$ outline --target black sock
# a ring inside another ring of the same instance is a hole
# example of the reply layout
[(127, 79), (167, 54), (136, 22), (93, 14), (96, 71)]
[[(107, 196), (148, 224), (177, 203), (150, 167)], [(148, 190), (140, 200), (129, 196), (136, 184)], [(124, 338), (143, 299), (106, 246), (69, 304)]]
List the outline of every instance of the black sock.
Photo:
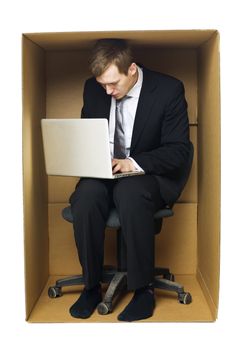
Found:
[(125, 308), (118, 316), (118, 320), (121, 321), (126, 321), (130, 322), (138, 320), (145, 319), (152, 316), (153, 315), (153, 311), (155, 306), (154, 291), (153, 287), (149, 286), (138, 289), (138, 290), (135, 291), (134, 295), (130, 302)]
[(69, 310), (71, 315), (76, 318), (82, 318), (84, 319), (90, 317), (91, 315), (95, 310), (97, 306), (102, 300), (101, 286), (99, 284), (88, 291), (85, 287), (82, 293), (76, 302), (71, 306), (70, 310)]

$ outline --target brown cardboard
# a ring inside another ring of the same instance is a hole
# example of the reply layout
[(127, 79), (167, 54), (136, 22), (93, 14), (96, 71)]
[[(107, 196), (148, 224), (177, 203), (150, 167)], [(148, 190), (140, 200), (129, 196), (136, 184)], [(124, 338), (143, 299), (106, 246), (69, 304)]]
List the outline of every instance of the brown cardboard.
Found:
[[(194, 159), (190, 178), (178, 202), (174, 207), (174, 217), (164, 220), (164, 225), (160, 234), (156, 236), (156, 265), (168, 265), (176, 276), (177, 281), (184, 283), (185, 290), (191, 292), (194, 301), (189, 305), (179, 305), (175, 296), (168, 293), (157, 291), (157, 306), (154, 316), (147, 321), (211, 321), (216, 319), (218, 307), (219, 279), (220, 193), (220, 107), (219, 84), (219, 33), (214, 30), (205, 30), (177, 31), (168, 31), (84, 32), (76, 33), (36, 33), (23, 35), (23, 147), (24, 181), (25, 247), (26, 283), (26, 319), (32, 322), (77, 322), (68, 315), (68, 309), (82, 288), (76, 287), (57, 300), (49, 299), (47, 292), (48, 288), (58, 276), (81, 273), (75, 247), (71, 225), (61, 219), (61, 209), (68, 204), (68, 199), (78, 179), (63, 177), (47, 177), (45, 173), (41, 137), (40, 118), (79, 118), (82, 102), (83, 83), (89, 75), (87, 61), (90, 49), (96, 39), (104, 37), (121, 37), (129, 40), (134, 49), (137, 61), (152, 69), (176, 76), (184, 82), (188, 104), (191, 138), (194, 145)], [(115, 231), (106, 230), (105, 264), (114, 264), (116, 259)], [(104, 317), (96, 313), (85, 322), (115, 322), (117, 314), (125, 305), (130, 296), (128, 293), (117, 306), (113, 313)]]
[(47, 177), (43, 165), (44, 160), (42, 143), (39, 120), (44, 117), (46, 113), (45, 102), (45, 56), (43, 50), (27, 39), (23, 37), (23, 117), (23, 152), (24, 190), (24, 206), (25, 254), (26, 302), (26, 313), (29, 314), (48, 278), (48, 223), (47, 200), (48, 196), (47, 187)]
[(130, 40), (133, 45), (140, 46), (152, 47), (156, 46), (174, 48), (198, 48), (208, 40), (215, 31), (216, 30), (147, 30), (145, 31), (119, 31), (112, 32), (108, 31), (90, 32), (49, 33), (31, 33), (25, 34), (29, 39), (36, 43), (45, 50), (67, 50), (90, 49), (94, 41), (98, 39), (107, 37), (112, 38), (118, 38), (118, 37)]
[[(151, 318), (138, 322), (194, 322), (205, 321), (210, 322), (214, 320), (209, 307), (198, 282), (195, 275), (178, 275), (176, 278), (178, 282), (185, 285), (187, 290), (189, 290), (193, 296), (193, 302), (188, 305), (183, 305), (178, 302), (176, 297), (173, 293), (157, 290), (156, 293), (156, 306), (154, 314)], [(76, 300), (80, 294), (82, 287), (68, 287), (64, 296), (60, 298), (52, 299), (48, 298), (48, 287), (54, 284), (56, 279), (64, 277), (65, 276), (51, 276), (47, 282), (45, 287), (41, 294), (39, 299), (28, 320), (30, 322), (63, 322), (72, 323), (95, 322), (100, 322), (104, 323), (109, 322), (118, 322), (117, 317), (131, 299), (133, 293), (124, 293), (120, 299), (118, 300), (112, 313), (105, 315), (99, 315), (96, 310), (89, 320), (76, 319), (71, 317), (68, 311), (70, 307)], [(104, 289), (105, 292), (106, 285)]]
[(198, 133), (199, 145), (200, 149), (198, 161), (199, 176), (198, 191), (199, 202), (198, 229), (198, 275), (211, 307), (215, 316), (217, 313), (218, 305), (220, 248), (220, 118), (219, 59), (219, 38), (216, 33), (199, 49), (199, 68), (198, 73), (200, 91), (199, 98), (199, 112), (200, 112)]

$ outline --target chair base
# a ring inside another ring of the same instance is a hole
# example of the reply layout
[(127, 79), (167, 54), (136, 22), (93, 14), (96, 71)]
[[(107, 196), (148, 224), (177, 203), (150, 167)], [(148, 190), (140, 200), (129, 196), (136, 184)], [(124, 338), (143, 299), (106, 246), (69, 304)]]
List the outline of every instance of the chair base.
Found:
[[(127, 272), (118, 271), (114, 268), (109, 266), (105, 266), (103, 271), (102, 282), (104, 283), (108, 283), (109, 285), (102, 302), (97, 306), (98, 313), (103, 315), (112, 312), (115, 301), (122, 291), (126, 290), (127, 286)], [(175, 292), (177, 293), (177, 297), (179, 302), (183, 304), (190, 304), (192, 300), (191, 294), (184, 291), (184, 287), (176, 282), (175, 281), (174, 275), (170, 273), (169, 269), (165, 268), (155, 268), (154, 288)], [(80, 285), (84, 285), (84, 280), (82, 275), (77, 275), (57, 280), (55, 286), (49, 287), (48, 294), (50, 298), (54, 298), (62, 296), (62, 287), (69, 286)]]

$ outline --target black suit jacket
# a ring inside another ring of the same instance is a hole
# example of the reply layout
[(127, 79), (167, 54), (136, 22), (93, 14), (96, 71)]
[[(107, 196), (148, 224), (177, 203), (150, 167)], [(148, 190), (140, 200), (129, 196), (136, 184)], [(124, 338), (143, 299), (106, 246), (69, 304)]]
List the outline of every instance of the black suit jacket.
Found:
[[(190, 170), (193, 148), (189, 138), (189, 124), (187, 112), (187, 105), (184, 94), (184, 87), (182, 82), (170, 76), (149, 70), (143, 67), (143, 81), (135, 118), (131, 143), (130, 155), (144, 170), (146, 174), (151, 174), (155, 175), (159, 183), (161, 195), (169, 206), (173, 204), (179, 196), (186, 182)], [(109, 118), (111, 103), (111, 96), (107, 95), (105, 90), (97, 83), (95, 78), (91, 78), (86, 81), (84, 89), (84, 104), (82, 110), (81, 117), (88, 118)]]

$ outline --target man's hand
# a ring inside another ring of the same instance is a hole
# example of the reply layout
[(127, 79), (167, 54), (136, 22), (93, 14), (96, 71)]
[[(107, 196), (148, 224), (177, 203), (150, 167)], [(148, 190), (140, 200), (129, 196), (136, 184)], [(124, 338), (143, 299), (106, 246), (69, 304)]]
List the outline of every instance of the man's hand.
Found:
[(133, 163), (130, 159), (112, 159), (112, 164), (113, 174), (118, 173), (116, 172), (121, 172), (121, 173), (125, 172), (134, 171), (135, 169), (135, 167)]

